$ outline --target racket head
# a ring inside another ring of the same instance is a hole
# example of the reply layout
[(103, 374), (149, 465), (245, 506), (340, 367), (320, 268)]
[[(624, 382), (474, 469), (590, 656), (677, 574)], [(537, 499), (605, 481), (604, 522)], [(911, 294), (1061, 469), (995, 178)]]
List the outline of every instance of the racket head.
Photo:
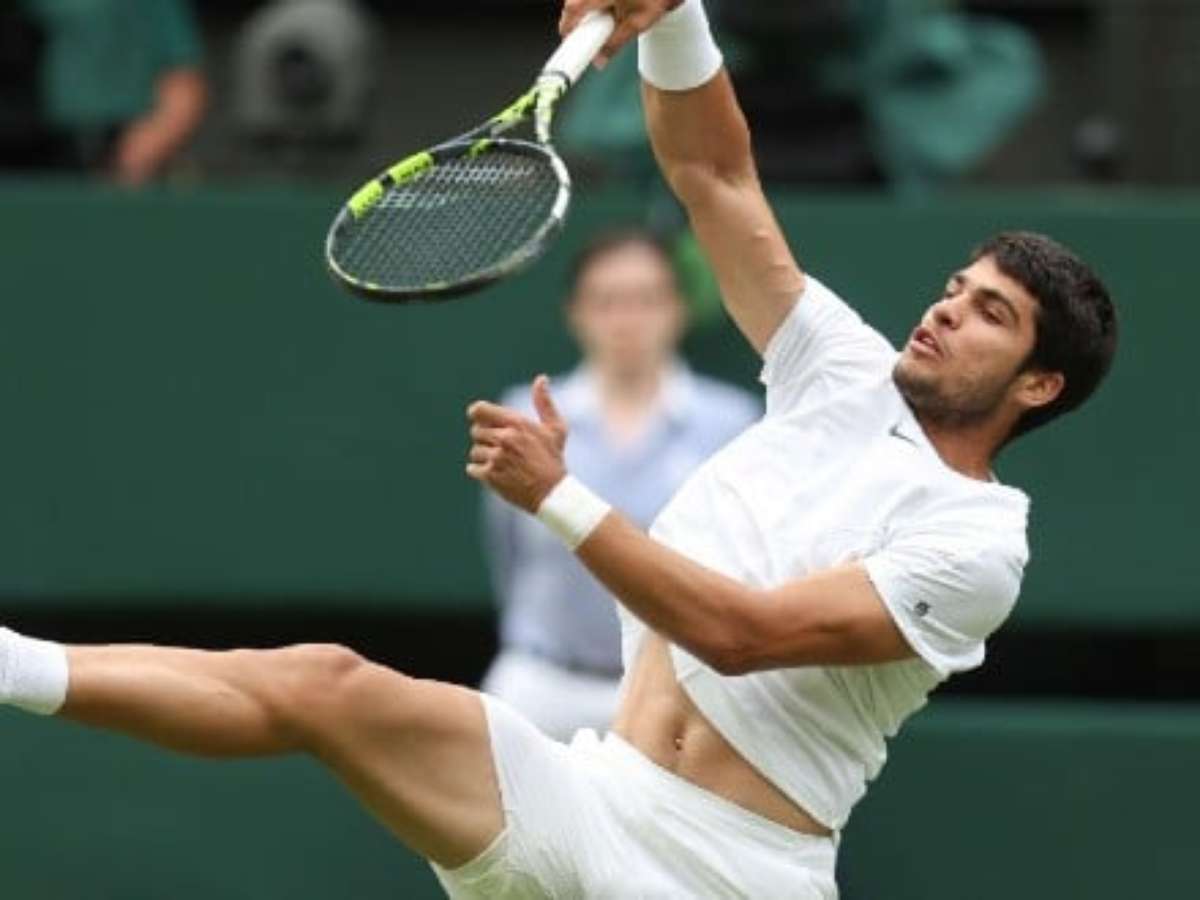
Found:
[(503, 138), (454, 141), (400, 161), (358, 191), (337, 215), (326, 237), (326, 260), (333, 277), (356, 295), (369, 300), (394, 303), (445, 300), (473, 292), (525, 268), (544, 252), (563, 225), (572, 189), (567, 168), (549, 145)]

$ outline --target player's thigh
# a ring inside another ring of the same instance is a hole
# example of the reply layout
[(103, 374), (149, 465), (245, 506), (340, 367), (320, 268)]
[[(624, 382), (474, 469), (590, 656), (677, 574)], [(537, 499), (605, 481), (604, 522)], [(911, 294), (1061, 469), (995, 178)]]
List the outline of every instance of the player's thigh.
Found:
[(387, 827), (414, 850), (443, 865), (456, 866), (481, 853), (503, 831), (504, 819), (491, 751), (487, 721), (479, 694), (468, 689), (434, 681), (416, 679), (364, 660), (347, 660), (330, 676), (333, 683), (309, 693), (308, 708), (302, 711), (311, 737), (310, 748)]

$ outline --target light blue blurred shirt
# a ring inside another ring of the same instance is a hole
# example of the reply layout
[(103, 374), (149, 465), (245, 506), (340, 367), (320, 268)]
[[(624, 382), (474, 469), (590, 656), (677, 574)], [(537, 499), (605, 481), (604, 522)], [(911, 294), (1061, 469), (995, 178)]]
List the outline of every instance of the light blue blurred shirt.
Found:
[[(616, 446), (605, 431), (596, 382), (585, 366), (552, 380), (552, 395), (569, 428), (565, 459), (570, 472), (639, 526), (645, 529), (694, 468), (761, 416), (759, 402), (745, 391), (695, 373), (679, 362), (665, 384), (662, 408), (641, 436), (626, 446)], [(612, 596), (542, 524), (489, 492), (484, 499), (484, 520), (495, 595), (501, 609), (500, 640), (504, 649), (523, 650), (569, 669), (614, 677), (621, 674), (619, 627)], [(506, 406), (534, 415), (528, 386), (506, 390), (500, 401)]]

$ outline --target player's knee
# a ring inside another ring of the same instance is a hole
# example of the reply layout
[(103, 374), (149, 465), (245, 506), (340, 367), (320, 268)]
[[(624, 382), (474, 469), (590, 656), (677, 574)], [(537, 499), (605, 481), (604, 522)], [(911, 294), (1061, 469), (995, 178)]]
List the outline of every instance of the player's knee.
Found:
[(279, 651), (288, 657), (290, 665), (298, 670), (299, 674), (321, 681), (336, 680), (356, 670), (366, 663), (365, 659), (352, 649), (339, 644), (299, 644)]
[(297, 732), (306, 733), (321, 727), (322, 720), (341, 707), (355, 679), (369, 664), (363, 657), (347, 647), (331, 644), (305, 644), (267, 651), (273, 678), (271, 704), (274, 712), (284, 725)]
[(286, 658), (287, 675), (299, 702), (318, 703), (327, 698), (344, 692), (346, 683), (369, 663), (351, 648), (335, 644), (304, 644), (290, 647), (280, 651)]

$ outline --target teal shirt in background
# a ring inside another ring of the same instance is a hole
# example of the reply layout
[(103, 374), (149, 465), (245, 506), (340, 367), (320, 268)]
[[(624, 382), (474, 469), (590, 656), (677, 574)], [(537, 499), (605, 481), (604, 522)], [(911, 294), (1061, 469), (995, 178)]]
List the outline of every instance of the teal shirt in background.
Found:
[(157, 79), (169, 69), (199, 65), (202, 46), (189, 5), (183, 0), (20, 0), (46, 31), (47, 47), (41, 75), (44, 113), (51, 124), (66, 129), (101, 127), (127, 122), (142, 115), (153, 106)]

